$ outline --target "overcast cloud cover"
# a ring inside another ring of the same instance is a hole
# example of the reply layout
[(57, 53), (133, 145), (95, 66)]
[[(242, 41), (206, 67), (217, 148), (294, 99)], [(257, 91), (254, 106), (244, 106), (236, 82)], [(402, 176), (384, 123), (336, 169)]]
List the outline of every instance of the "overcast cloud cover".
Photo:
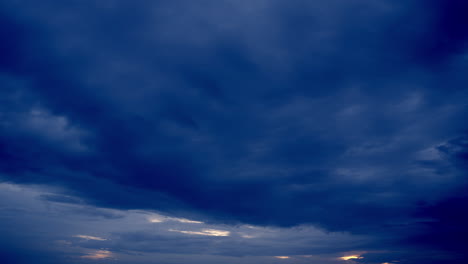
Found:
[(468, 0), (334, 0), (324, 1), (288, 0), (174, 0), (170, 1), (76, 0), (4, 0), (0, 2), (0, 262), (14, 264), (111, 263), (124, 264), (279, 263), (292, 264), (387, 263), (410, 264), (467, 263), (468, 241), (468, 122)]

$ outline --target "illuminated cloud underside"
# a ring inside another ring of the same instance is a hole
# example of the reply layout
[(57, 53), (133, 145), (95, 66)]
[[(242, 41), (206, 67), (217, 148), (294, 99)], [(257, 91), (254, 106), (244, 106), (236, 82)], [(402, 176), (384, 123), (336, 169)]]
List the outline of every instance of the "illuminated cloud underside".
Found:
[(184, 218), (168, 217), (160, 215), (156, 215), (158, 216), (153, 216), (147, 219), (151, 223), (161, 223), (165, 222), (172, 221), (183, 223), (192, 224), (201, 224), (205, 223), (201, 221), (197, 221)]
[(194, 235), (210, 236), (221, 237), (230, 236), (230, 231), (219, 230), (213, 229), (203, 229), (200, 231), (189, 231), (181, 230), (169, 229), (169, 231), (173, 232), (177, 232), (185, 234)]
[(199, 224), (203, 224), (204, 222), (192, 220), (181, 218), (171, 218), (175, 221), (177, 221), (181, 223), (188, 223)]
[(352, 255), (348, 256), (344, 256), (339, 259), (346, 260), (358, 259), (362, 259), (364, 258), (359, 255)]

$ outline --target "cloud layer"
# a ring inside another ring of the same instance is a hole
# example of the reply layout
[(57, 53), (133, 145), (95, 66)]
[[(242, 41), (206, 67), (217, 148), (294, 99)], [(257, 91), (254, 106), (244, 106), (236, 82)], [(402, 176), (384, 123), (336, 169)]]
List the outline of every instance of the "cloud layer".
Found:
[[(466, 1), (375, 1), (365, 0), (317, 2), (303, 1), (189, 1), (70, 1), (60, 2), (19, 0), (0, 4), (0, 74), (0, 177), (5, 181), (20, 184), (38, 184), (60, 188), (64, 194), (43, 194), (42, 200), (52, 203), (62, 202), (118, 210), (154, 210), (166, 213), (163, 223), (181, 219), (212, 224), (265, 226), (284, 228), (305, 225), (333, 232), (343, 232), (358, 236), (372, 236), (375, 248), (333, 249), (329, 252), (359, 251), (376, 252), (397, 250), (408, 263), (439, 263), (437, 258), (415, 256), (416, 250), (438, 253), (444, 263), (455, 262), (468, 245), (458, 233), (466, 231), (465, 219), (467, 146), (466, 102), (468, 26)], [(171, 227), (170, 235), (203, 235), (212, 240), (215, 228), (205, 227), (193, 230)], [(94, 248), (88, 259), (107, 254), (106, 249)], [(118, 220), (121, 216), (99, 211), (98, 215)], [(138, 239), (138, 234), (126, 234), (127, 240)], [(296, 255), (310, 255), (300, 249)], [(72, 234), (100, 238), (89, 234)], [(376, 264), (390, 261), (377, 259)], [(355, 262), (370, 261), (368, 257)], [(158, 240), (150, 236), (145, 241)]]

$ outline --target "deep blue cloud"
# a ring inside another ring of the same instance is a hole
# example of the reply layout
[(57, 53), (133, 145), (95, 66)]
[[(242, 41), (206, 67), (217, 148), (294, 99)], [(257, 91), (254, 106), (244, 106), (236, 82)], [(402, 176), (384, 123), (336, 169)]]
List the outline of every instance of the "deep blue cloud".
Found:
[(374, 250), (407, 250), (400, 258), (415, 264), (423, 260), (416, 252), (440, 251), (451, 256), (440, 261), (458, 263), (460, 253), (466, 250), (465, 225), (467, 149), (466, 140), (467, 62), (467, 1), (378, 1), (360, 0), (323, 3), (298, 0), (286, 3), (279, 1), (240, 3), (232, 1), (171, 1), (137, 1), (133, 3), (82, 1), (43, 1), (39, 3), (25, 0), (2, 2), (0, 16), (0, 175), (3, 180), (20, 184), (44, 184), (64, 188), (69, 192), (65, 196), (47, 195), (42, 197), (46, 202), (85, 203), (108, 208), (158, 210), (171, 214), (189, 214), (206, 221), (230, 224), (242, 223), (288, 227), (303, 224), (312, 224), (329, 231), (341, 231), (359, 235), (373, 235), (380, 242)]

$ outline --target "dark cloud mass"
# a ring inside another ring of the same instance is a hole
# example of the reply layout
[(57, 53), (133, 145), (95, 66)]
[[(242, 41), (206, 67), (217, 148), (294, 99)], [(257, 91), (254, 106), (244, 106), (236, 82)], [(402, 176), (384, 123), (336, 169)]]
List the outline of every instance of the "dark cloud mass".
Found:
[[(155, 210), (176, 217), (186, 216), (215, 224), (235, 225), (246, 224), (279, 228), (312, 225), (325, 231), (372, 237), (372, 243), (321, 250), (321, 254), (351, 251), (367, 252), (360, 263), (461, 263), (468, 248), (467, 233), (467, 132), (468, 2), (463, 0), (421, 0), (283, 1), (271, 0), (233, 1), (229, 0), (207, 1), (54, 1), (6, 0), (0, 3), (0, 179), (11, 184), (48, 186), (61, 189), (60, 193), (46, 193), (39, 196), (42, 202), (128, 210)], [(179, 254), (178, 238), (138, 233), (119, 233), (113, 247), (125, 251), (152, 252)], [(15, 264), (27, 263), (26, 257), (15, 254), (29, 248), (19, 232), (7, 232), (16, 242), (0, 250), (0, 258)], [(243, 255), (246, 250), (233, 246), (216, 248), (217, 241), (207, 238), (191, 251), (224, 256)], [(60, 211), (68, 216), (80, 212), (109, 219), (120, 219), (122, 214), (97, 211), (86, 208)], [(36, 249), (32, 254), (50, 255), (50, 263), (60, 256)], [(307, 248), (298, 247), (296, 254), (307, 255)], [(265, 245), (250, 245), (264, 252)], [(4, 244), (9, 238), (0, 238), (0, 246)]]

